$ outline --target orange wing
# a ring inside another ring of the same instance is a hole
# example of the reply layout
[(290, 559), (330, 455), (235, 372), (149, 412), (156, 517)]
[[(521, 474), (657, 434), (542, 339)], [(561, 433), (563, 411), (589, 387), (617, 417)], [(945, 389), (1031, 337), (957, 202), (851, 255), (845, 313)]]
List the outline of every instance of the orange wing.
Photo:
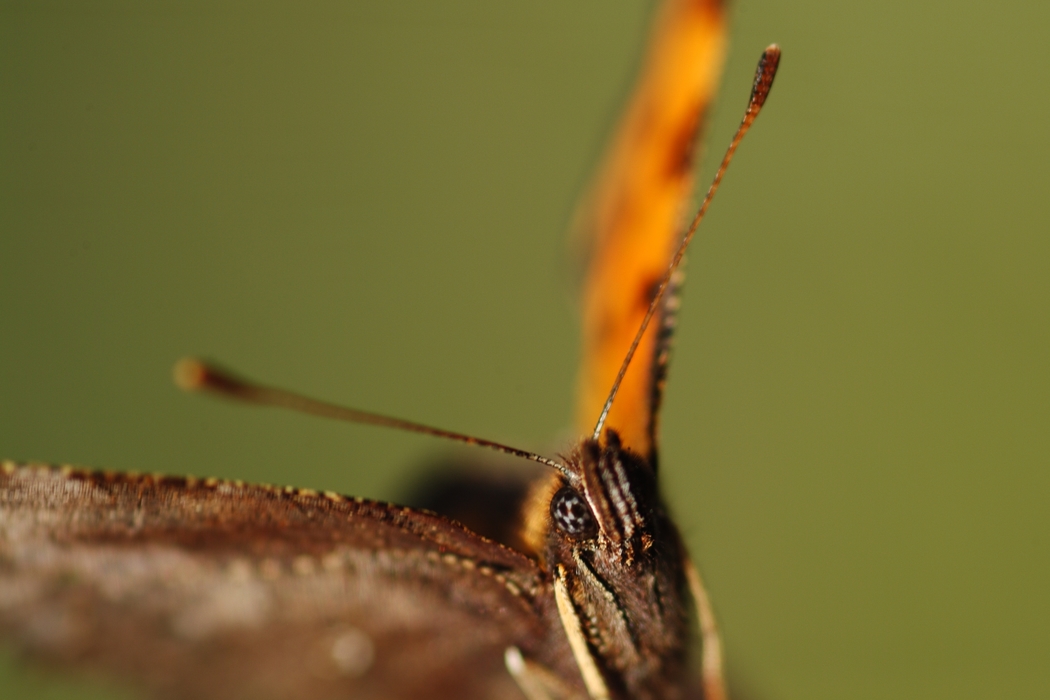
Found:
[[(592, 430), (620, 366), (639, 327), (682, 232), (684, 209), (692, 189), (694, 144), (716, 92), (725, 50), (725, 6), (718, 0), (669, 0), (655, 19), (646, 60), (625, 115), (576, 225), (588, 253), (582, 298), (583, 331), (577, 426), (584, 435)], [(675, 298), (673, 287), (661, 313), (651, 324), (626, 375), (605, 425), (619, 431), (625, 446), (655, 463), (658, 414)]]

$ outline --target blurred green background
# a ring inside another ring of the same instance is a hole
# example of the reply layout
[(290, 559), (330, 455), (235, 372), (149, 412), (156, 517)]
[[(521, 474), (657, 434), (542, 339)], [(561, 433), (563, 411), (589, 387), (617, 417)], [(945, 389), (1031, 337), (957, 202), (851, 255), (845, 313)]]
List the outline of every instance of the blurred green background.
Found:
[[(651, 11), (651, 2), (152, 3), (0, 3), (0, 454), (13, 458), (268, 481), (391, 499), (430, 456), (457, 452), (428, 438), (231, 405), (178, 393), (169, 380), (172, 363), (183, 354), (205, 354), (253, 376), (329, 399), (542, 450), (567, 444), (577, 344), (565, 225), (625, 96)], [(664, 486), (706, 574), (724, 627), (732, 676), (757, 700), (840, 698), (1050, 698), (1050, 256), (1047, 7), (1044, 3), (752, 1), (734, 6), (730, 58), (708, 152), (720, 153), (740, 116), (761, 47), (779, 41), (785, 55), (771, 100), (739, 154), (694, 248), (665, 416)], [(0, 697), (113, 697), (113, 688), (21, 669), (0, 655)]]

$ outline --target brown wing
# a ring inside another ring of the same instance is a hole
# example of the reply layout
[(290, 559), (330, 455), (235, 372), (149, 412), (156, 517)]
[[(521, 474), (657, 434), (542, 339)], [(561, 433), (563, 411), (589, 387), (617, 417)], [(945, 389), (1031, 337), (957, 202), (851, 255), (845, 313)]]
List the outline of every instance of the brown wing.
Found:
[[(683, 208), (692, 189), (693, 144), (715, 94), (721, 72), (725, 41), (724, 7), (720, 0), (670, 0), (658, 15), (651, 36), (647, 58), (625, 116), (620, 125), (611, 150), (578, 219), (578, 231), (586, 247), (588, 259), (583, 292), (583, 359), (580, 379), (577, 424), (582, 433), (589, 435), (662, 275), (666, 272), (673, 246), (681, 234)], [(666, 317), (650, 326), (625, 378), (606, 424), (618, 430), (625, 446), (644, 457), (655, 458), (656, 418), (666, 360), (666, 343), (673, 319)]]
[(4, 464), (0, 477), (0, 631), (35, 659), (103, 669), (163, 697), (280, 699), (293, 698), (521, 698), (504, 665), (504, 650), (512, 645), (577, 686), (579, 682), (546, 578), (531, 560), (437, 515), (366, 500), (223, 481), (112, 474)]

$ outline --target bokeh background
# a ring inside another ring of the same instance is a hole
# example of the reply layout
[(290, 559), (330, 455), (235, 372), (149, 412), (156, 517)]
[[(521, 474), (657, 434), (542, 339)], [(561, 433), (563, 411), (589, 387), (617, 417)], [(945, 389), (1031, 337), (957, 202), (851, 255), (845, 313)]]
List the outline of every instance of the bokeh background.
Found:
[[(430, 458), (458, 452), (427, 438), (248, 408), (181, 394), (170, 384), (170, 365), (183, 354), (209, 355), (252, 376), (325, 398), (538, 449), (562, 448), (568, 441), (577, 345), (565, 227), (630, 84), (651, 9), (650, 2), (412, 3), (134, 2), (0, 3), (0, 451), (2, 456), (128, 469), (234, 477), (394, 499)], [(731, 54), (708, 151), (721, 153), (745, 103), (755, 60), (767, 42), (781, 42), (785, 57), (769, 105), (741, 150), (693, 250), (665, 416), (665, 488), (706, 575), (724, 626), (732, 675), (753, 699), (1050, 697), (1050, 256), (1047, 4), (740, 0), (733, 9)], [(131, 697), (114, 684), (22, 669), (0, 654), (0, 697)]]

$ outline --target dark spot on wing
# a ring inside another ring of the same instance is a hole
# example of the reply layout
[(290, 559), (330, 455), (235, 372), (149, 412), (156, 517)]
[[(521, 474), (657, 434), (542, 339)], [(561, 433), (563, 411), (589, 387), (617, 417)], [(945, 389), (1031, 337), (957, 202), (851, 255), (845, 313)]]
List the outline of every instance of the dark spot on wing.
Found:
[(662, 276), (648, 279), (641, 284), (639, 288), (639, 292), (636, 303), (641, 312), (644, 313), (649, 307), (659, 290), (660, 284), (662, 280)]
[(678, 126), (672, 140), (668, 154), (667, 176), (671, 179), (677, 179), (685, 177), (692, 171), (696, 152), (696, 137), (705, 115), (703, 107), (699, 105), (690, 110), (689, 114)]

